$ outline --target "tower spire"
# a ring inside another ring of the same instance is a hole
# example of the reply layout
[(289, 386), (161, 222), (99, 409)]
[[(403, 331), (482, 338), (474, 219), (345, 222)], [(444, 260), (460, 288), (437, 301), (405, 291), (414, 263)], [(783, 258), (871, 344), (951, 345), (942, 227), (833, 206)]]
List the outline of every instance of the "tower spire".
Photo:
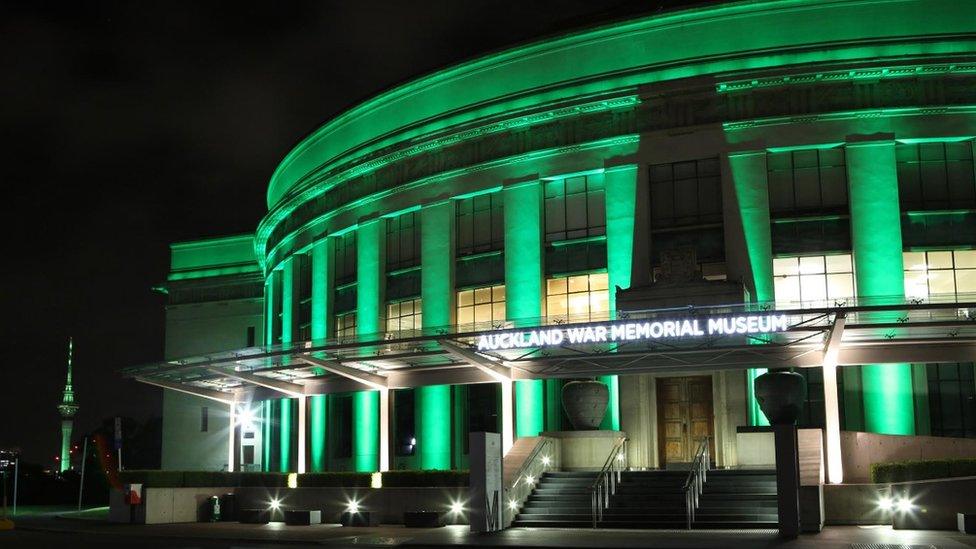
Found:
[(63, 392), (62, 401), (58, 408), (60, 414), (62, 418), (62, 439), (59, 469), (62, 472), (70, 468), (70, 453), (71, 435), (73, 428), (73, 419), (79, 408), (75, 401), (73, 387), (72, 383), (73, 339), (69, 337), (68, 350), (66, 384)]

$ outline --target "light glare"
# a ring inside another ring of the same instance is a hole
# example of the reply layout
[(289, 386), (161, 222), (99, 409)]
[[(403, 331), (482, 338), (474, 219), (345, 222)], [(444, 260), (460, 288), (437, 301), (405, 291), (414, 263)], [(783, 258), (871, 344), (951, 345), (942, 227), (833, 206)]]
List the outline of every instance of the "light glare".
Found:
[(463, 503), (459, 501), (455, 501), (451, 503), (450, 509), (453, 515), (457, 515), (463, 512)]
[(273, 498), (270, 502), (270, 509), (276, 511), (280, 508), (280, 501), (277, 499)]
[(346, 511), (350, 513), (355, 514), (359, 512), (359, 505), (358, 501), (354, 500), (350, 500), (347, 504)]
[(551, 460), (549, 456), (543, 456), (541, 459), (543, 465), (545, 466), (549, 466), (551, 462)]
[(887, 497), (882, 497), (879, 501), (878, 505), (881, 509), (886, 511), (892, 509), (893, 503), (891, 499)]

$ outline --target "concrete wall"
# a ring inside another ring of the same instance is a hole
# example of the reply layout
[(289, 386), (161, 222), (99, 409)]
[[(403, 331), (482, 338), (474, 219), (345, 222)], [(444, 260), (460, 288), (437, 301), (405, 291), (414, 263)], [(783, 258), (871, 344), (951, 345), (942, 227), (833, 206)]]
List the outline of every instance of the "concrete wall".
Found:
[[(163, 412), (162, 468), (173, 470), (226, 470), (228, 458), (229, 426), (228, 407), (218, 402), (164, 389)], [(254, 326), (256, 343), (262, 341), (263, 314), (261, 298), (194, 304), (167, 306), (165, 355), (168, 360), (219, 350), (236, 349), (247, 345), (247, 328)], [(201, 407), (208, 407), (208, 430), (201, 432)], [(256, 448), (256, 457), (261, 455), (260, 448)]]
[(936, 529), (953, 530), (957, 528), (957, 513), (976, 513), (976, 477), (965, 477), (963, 478), (919, 481), (908, 483), (896, 483), (891, 485), (891, 493), (894, 500), (905, 498), (912, 502), (913, 508), (908, 512), (896, 511), (892, 512), (892, 524), (895, 529)]
[[(234, 487), (184, 488), (149, 488), (143, 489), (143, 504), (136, 506), (133, 522), (139, 524), (160, 524), (194, 522), (207, 520), (203, 505), (211, 497), (236, 492)], [(109, 521), (114, 522), (130, 523), (130, 506), (126, 505), (121, 492), (112, 490), (110, 494), (110, 502)]]
[[(371, 524), (402, 524), (404, 511), (440, 511), (448, 524), (467, 524), (467, 514), (453, 515), (450, 510), (453, 501), (467, 502), (467, 487), (449, 488), (298, 488), (294, 489), (280, 488), (237, 488), (237, 508), (259, 508), (266, 509), (271, 498), (277, 498), (281, 503), (282, 509), (321, 509), (323, 522), (337, 523), (341, 514), (346, 510), (350, 501), (357, 501), (360, 510), (370, 512)], [(281, 513), (275, 513), (272, 520), (283, 520)]]
[(555, 464), (559, 470), (568, 471), (599, 471), (605, 464), (610, 452), (621, 437), (628, 436), (624, 431), (562, 431), (560, 432), (544, 432), (542, 436), (557, 439), (558, 443), (560, 463)]
[[(892, 524), (895, 529), (939, 529), (952, 530), (956, 528), (956, 513), (976, 513), (976, 477), (965, 477), (890, 484), (845, 484), (824, 486), (826, 521), (827, 525), (855, 525)], [(894, 501), (907, 498), (913, 505), (911, 511), (884, 510), (878, 504), (884, 498)]]
[[(229, 430), (229, 415), (227, 406), (219, 402), (165, 389), (163, 398), (162, 470), (226, 470), (228, 458)], [(206, 432), (201, 431), (201, 411), (202, 407), (207, 407), (208, 427)]]
[(870, 467), (872, 463), (912, 460), (956, 458), (972, 457), (976, 456), (976, 439), (969, 439), (942, 437), (882, 435), (862, 432), (842, 431), (841, 441), (845, 482), (856, 483), (870, 482)]
[(827, 525), (866, 525), (891, 524), (891, 516), (878, 506), (882, 498), (890, 498), (890, 489), (888, 485), (880, 484), (841, 484), (833, 485), (827, 484), (823, 486), (824, 494), (825, 520)]

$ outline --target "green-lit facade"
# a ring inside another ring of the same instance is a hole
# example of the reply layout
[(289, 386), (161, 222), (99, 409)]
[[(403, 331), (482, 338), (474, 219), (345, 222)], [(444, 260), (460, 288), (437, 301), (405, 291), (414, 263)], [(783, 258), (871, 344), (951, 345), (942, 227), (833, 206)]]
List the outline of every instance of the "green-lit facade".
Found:
[[(241, 236), (232, 262), (203, 258), (184, 268), (175, 264), (169, 288), (189, 305), (246, 300), (248, 308), (228, 330), (250, 328), (248, 344), (208, 341), (207, 329), (168, 334), (169, 356), (253, 346), (345, 345), (411, 336), (616, 318), (620, 310), (618, 289), (671, 288), (668, 303), (698, 304), (699, 291), (682, 292), (668, 277), (672, 253), (694, 258), (693, 278), (737, 287), (737, 302), (757, 302), (774, 309), (815, 301), (965, 298), (976, 291), (976, 18), (966, 2), (949, 1), (786, 1), (724, 4), (638, 19), (501, 52), (423, 77), (364, 102), (307, 136), (281, 161), (267, 188), (268, 211), (244, 251)], [(467, 468), (467, 432), (474, 430), (510, 431), (515, 438), (571, 429), (561, 405), (564, 378), (521, 378), (508, 383), (445, 373), (379, 386), (323, 365), (289, 377), (284, 358), (281, 380), (305, 387), (297, 398), (263, 386), (236, 397), (256, 420), (239, 430), (234, 447), (207, 451), (233, 455), (238, 469), (297, 471)], [(844, 365), (837, 374), (841, 429), (888, 434), (976, 437), (973, 363)], [(630, 375), (625, 369), (598, 377), (609, 388), (610, 404), (601, 428), (627, 432), (634, 466), (661, 467), (669, 460), (660, 423), (664, 378), (707, 377), (710, 428), (718, 464), (737, 464), (736, 431), (766, 424), (753, 396), (751, 381), (765, 365), (749, 369)], [(811, 391), (802, 425), (823, 428), (825, 412), (820, 368), (806, 368)], [(187, 466), (165, 447), (187, 439), (164, 421), (164, 467)], [(165, 414), (183, 418), (192, 402), (168, 393)], [(360, 371), (384, 377), (383, 364), (351, 364)], [(221, 280), (240, 293), (221, 298)]]

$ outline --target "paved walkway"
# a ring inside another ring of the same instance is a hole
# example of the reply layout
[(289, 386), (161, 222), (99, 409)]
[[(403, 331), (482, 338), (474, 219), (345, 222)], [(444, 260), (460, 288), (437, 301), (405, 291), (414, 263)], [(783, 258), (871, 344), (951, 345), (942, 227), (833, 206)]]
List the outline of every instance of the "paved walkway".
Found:
[[(976, 537), (949, 531), (897, 531), (887, 527), (828, 527), (818, 535), (805, 535), (796, 540), (781, 540), (773, 530), (746, 530), (728, 531), (548, 529), (515, 528), (491, 535), (470, 534), (466, 525), (427, 529), (408, 529), (401, 526), (385, 526), (365, 528), (344, 528), (337, 525), (287, 526), (282, 523), (255, 525), (232, 523), (199, 523), (156, 525), (122, 525), (98, 521), (60, 518), (53, 514), (17, 518), (17, 527), (20, 532), (43, 532), (47, 535), (74, 534), (83, 539), (104, 540), (112, 545), (128, 540), (141, 539), (172, 540), (173, 545), (185, 545), (188, 540), (200, 540), (205, 546), (218, 546), (222, 542), (231, 542), (235, 545), (272, 545), (410, 547), (464, 546), (485, 547), (611, 547), (679, 549), (716, 547), (721, 549), (740, 548), (853, 549), (881, 544), (946, 549), (976, 549)], [(0, 532), (0, 546), (4, 546), (4, 532)]]

